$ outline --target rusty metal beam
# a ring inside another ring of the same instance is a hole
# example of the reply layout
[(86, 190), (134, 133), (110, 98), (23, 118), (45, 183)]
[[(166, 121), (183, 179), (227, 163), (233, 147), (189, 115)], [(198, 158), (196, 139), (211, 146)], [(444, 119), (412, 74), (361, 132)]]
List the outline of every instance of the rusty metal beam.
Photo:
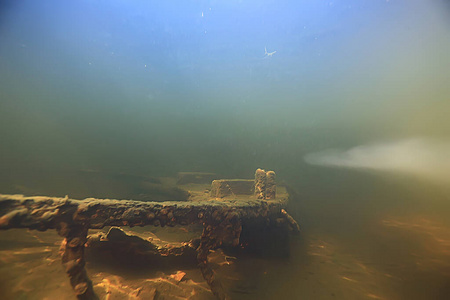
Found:
[(295, 232), (299, 232), (299, 226), (295, 221), (284, 209), (286, 202), (279, 200), (249, 200), (243, 201), (217, 200), (181, 202), (176, 201), (164, 202), (144, 202), (128, 200), (115, 200), (90, 198), (83, 200), (53, 197), (26, 197), (22, 195), (0, 195), (0, 229), (25, 228), (40, 230), (56, 229), (61, 236), (65, 238), (62, 244), (62, 261), (78, 299), (85, 299), (90, 300), (97, 299), (85, 269), (84, 247), (88, 229), (98, 229), (108, 226), (168, 226), (194, 224), (203, 224), (203, 231), (197, 251), (197, 257), (202, 274), (216, 297), (220, 299), (229, 299), (220, 284), (215, 278), (213, 270), (209, 266), (207, 258), (210, 251), (223, 245), (238, 245), (242, 227), (245, 223), (262, 221), (278, 225), (283, 224)]

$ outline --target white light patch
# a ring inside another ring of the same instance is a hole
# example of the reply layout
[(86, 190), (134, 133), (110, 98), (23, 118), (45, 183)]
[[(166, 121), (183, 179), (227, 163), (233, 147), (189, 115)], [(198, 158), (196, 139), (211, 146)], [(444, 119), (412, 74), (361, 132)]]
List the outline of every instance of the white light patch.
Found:
[(358, 146), (345, 151), (341, 150), (331, 149), (305, 155), (304, 160), (309, 164), (322, 166), (365, 169), (405, 173), (414, 175), (437, 181), (450, 182), (450, 141), (437, 140), (420, 138), (409, 139), (386, 143), (378, 143)]

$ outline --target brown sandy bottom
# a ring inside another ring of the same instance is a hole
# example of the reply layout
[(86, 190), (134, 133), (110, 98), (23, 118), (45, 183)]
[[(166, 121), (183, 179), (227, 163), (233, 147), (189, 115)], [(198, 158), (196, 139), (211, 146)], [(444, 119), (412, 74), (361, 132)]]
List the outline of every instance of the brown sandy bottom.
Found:
[[(251, 265), (259, 267), (257, 273), (264, 274), (258, 278), (254, 277), (254, 293), (238, 299), (447, 299), (450, 294), (450, 226), (428, 216), (419, 215), (401, 216), (386, 215), (376, 220), (369, 228), (365, 228), (361, 235), (337, 236), (322, 232), (305, 233), (302, 240), (294, 242), (293, 248), (298, 251), (288, 261), (275, 265), (270, 261), (240, 261), (241, 266), (247, 264), (242, 270), (250, 270)], [(251, 274), (247, 271), (243, 278), (250, 278)]]
[[(450, 276), (450, 226), (428, 216), (420, 215), (400, 216), (387, 215), (379, 217), (361, 236), (340, 237), (324, 232), (303, 232), (300, 237), (293, 237), (290, 257), (265, 257), (240, 253), (237, 258), (225, 254), (220, 250), (213, 252), (210, 259), (213, 267), (232, 299), (444, 299), (449, 290)], [(68, 280), (62, 268), (59, 255), (60, 237), (53, 231), (41, 232), (17, 229), (0, 232), (0, 287), (3, 299), (75, 299)], [(87, 270), (101, 299), (214, 299), (194, 262), (181, 265), (164, 265), (153, 268), (123, 265), (107, 259), (99, 260), (88, 253)], [(185, 240), (197, 236), (198, 232), (178, 227), (164, 228), (145, 227), (130, 229), (141, 234), (155, 235), (167, 241)]]
[[(62, 239), (53, 231), (40, 232), (29, 230), (14, 229), (0, 232), (0, 276), (2, 299), (75, 299), (68, 278), (61, 265), (59, 249)], [(215, 299), (209, 289), (194, 261), (186, 268), (182, 270), (174, 266), (163, 265), (153, 269), (137, 265), (125, 265), (111, 257), (100, 258), (97, 252), (95, 256), (87, 248), (87, 268), (89, 276), (93, 282), (95, 291), (101, 299)], [(168, 242), (194, 235), (181, 227), (163, 229), (143, 227), (145, 228), (124, 228), (127, 233), (137, 233), (154, 237), (158, 231)], [(220, 256), (212, 254), (213, 259), (220, 260)], [(95, 234), (99, 230), (90, 230), (88, 234)], [(106, 233), (108, 228), (101, 230)]]

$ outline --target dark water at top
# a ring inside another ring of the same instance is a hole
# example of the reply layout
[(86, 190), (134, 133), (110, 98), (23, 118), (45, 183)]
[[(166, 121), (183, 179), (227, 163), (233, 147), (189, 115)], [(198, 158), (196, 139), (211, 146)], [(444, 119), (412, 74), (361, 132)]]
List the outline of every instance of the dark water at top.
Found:
[(0, 1), (0, 193), (37, 193), (52, 186), (52, 195), (64, 196), (69, 173), (91, 171), (113, 174), (122, 173), (149, 176), (172, 176), (180, 171), (216, 172), (228, 177), (249, 177), (257, 167), (276, 170), (279, 180), (290, 185), (298, 193), (289, 210), (302, 226), (302, 236), (292, 241), (291, 257), (282, 260), (246, 259), (239, 265), (244, 276), (241, 299), (447, 299), (450, 292), (450, 127), (450, 4), (445, 0), (427, 1), (120, 1), (5, 1)]

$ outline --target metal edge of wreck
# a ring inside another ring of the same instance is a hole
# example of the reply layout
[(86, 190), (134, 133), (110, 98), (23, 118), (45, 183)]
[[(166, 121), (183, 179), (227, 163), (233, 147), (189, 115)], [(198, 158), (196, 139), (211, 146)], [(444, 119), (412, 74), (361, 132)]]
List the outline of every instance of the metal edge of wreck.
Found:
[(65, 238), (61, 245), (62, 253), (62, 263), (69, 278), (73, 289), (78, 299), (98, 299), (93, 289), (92, 282), (87, 275), (85, 268), (84, 246), (86, 242), (88, 229), (98, 229), (108, 226), (169, 226), (195, 224), (203, 224), (203, 230), (197, 250), (197, 258), (200, 270), (215, 296), (219, 299), (229, 299), (208, 263), (208, 255), (210, 251), (227, 244), (235, 246), (239, 244), (239, 240), (242, 229), (242, 224), (260, 219), (279, 223), (280, 219), (294, 232), (299, 232), (299, 227), (297, 223), (285, 210), (287, 199), (275, 200), (251, 199), (240, 201), (214, 199), (203, 201), (187, 202), (183, 201), (151, 202), (89, 198), (81, 200), (57, 197), (12, 195), (0, 194), (0, 230), (15, 228), (26, 228), (44, 231), (50, 229), (56, 229), (59, 235)]

